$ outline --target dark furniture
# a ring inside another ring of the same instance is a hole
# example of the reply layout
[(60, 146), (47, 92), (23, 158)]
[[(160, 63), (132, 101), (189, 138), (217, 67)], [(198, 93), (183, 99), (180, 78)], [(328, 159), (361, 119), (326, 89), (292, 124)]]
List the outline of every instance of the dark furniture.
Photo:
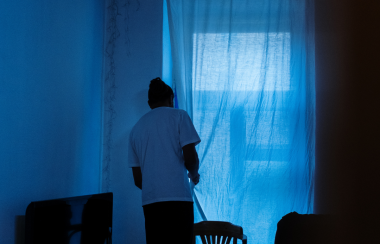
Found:
[(62, 244), (98, 244), (111, 243), (112, 239), (112, 223), (113, 193), (104, 193), (102, 194), (97, 194), (49, 200), (32, 202), (28, 206), (26, 211), (25, 222), (26, 231), (25, 234), (25, 244), (43, 244), (47, 243)]
[(286, 215), (278, 222), (275, 240), (275, 244), (305, 244), (333, 244), (370, 243), (380, 243), (380, 215), (376, 213), (368, 213), (364, 208), (361, 212), (355, 212), (347, 214), (335, 215), (300, 214), (293, 212)]

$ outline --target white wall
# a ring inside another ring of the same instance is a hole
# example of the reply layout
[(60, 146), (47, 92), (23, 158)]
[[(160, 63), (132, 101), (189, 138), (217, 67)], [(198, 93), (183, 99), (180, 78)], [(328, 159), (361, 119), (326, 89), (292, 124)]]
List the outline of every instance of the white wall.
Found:
[[(134, 184), (131, 169), (127, 167), (127, 150), (128, 136), (132, 127), (140, 117), (150, 110), (147, 101), (148, 91), (150, 80), (157, 77), (161, 77), (162, 71), (162, 0), (142, 0), (138, 1), (130, 1), (128, 8), (122, 7), (125, 1), (118, 1), (119, 5), (118, 27), (121, 35), (116, 41), (115, 59), (116, 65), (116, 83), (114, 107), (116, 114), (112, 128), (112, 139), (108, 179), (103, 182), (103, 191), (112, 191), (114, 195), (113, 238), (114, 243), (126, 243), (141, 244), (145, 243), (145, 234), (143, 210), (141, 204), (141, 191)], [(129, 45), (125, 44), (127, 39), (131, 40)], [(105, 91), (109, 88), (106, 83)], [(124, 17), (129, 17), (126, 22)], [(107, 31), (108, 40), (110, 33)], [(107, 150), (103, 153), (107, 156)], [(106, 187), (109, 182), (110, 188)], [(107, 121), (105, 121), (107, 130)]]
[(1, 165), (0, 176), (0, 243), (22, 243), (23, 228), (16, 221), (16, 216), (23, 215), (28, 204), (32, 201), (95, 193), (99, 193), (101, 138), (101, 87), (103, 40), (104, 1), (100, 0), (14, 0), (0, 2), (0, 120), (0, 161)]

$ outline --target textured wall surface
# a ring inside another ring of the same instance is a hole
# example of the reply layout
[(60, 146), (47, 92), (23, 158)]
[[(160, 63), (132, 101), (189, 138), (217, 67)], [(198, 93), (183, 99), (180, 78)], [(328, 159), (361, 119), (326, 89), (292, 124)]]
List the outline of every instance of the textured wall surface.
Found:
[[(103, 163), (103, 191), (112, 191), (114, 195), (113, 238), (114, 243), (128, 243), (141, 244), (145, 243), (145, 234), (143, 210), (141, 204), (141, 190), (134, 185), (131, 169), (127, 167), (127, 149), (129, 132), (140, 117), (150, 110), (147, 101), (148, 90), (151, 79), (161, 76), (162, 72), (162, 1), (151, 0), (139, 1), (130, 1), (128, 5), (123, 5), (124, 0), (117, 1), (120, 15), (117, 16), (117, 28), (120, 35), (115, 41), (114, 57), (115, 65), (114, 79), (115, 77), (114, 90), (111, 80), (105, 82), (105, 142), (104, 157), (108, 156)], [(106, 35), (107, 44), (112, 38), (112, 30), (108, 28)], [(106, 58), (106, 72), (110, 70), (109, 58)], [(114, 113), (114, 119), (110, 120), (109, 105)], [(108, 148), (107, 137), (111, 129), (111, 142)], [(106, 21), (110, 21), (110, 8), (107, 9)], [(106, 98), (111, 98), (114, 94), (112, 103)], [(109, 52), (111, 47), (108, 47)]]

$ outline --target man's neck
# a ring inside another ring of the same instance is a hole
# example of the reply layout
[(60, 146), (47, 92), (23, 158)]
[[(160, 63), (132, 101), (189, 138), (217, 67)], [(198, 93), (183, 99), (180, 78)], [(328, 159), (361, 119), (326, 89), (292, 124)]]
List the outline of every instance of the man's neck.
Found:
[(159, 105), (157, 106), (152, 107), (154, 108), (150, 108), (153, 109), (163, 107), (170, 107), (166, 105)]

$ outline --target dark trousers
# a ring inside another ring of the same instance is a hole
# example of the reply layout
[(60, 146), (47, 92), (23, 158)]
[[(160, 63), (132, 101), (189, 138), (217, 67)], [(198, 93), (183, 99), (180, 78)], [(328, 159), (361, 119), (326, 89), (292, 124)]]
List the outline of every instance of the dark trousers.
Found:
[(194, 217), (193, 206), (193, 202), (175, 201), (169, 201), (165, 202), (159, 202), (150, 204), (143, 206), (145, 220), (146, 242), (148, 244), (168, 244), (172, 243), (181, 244), (191, 244), (193, 232)]

